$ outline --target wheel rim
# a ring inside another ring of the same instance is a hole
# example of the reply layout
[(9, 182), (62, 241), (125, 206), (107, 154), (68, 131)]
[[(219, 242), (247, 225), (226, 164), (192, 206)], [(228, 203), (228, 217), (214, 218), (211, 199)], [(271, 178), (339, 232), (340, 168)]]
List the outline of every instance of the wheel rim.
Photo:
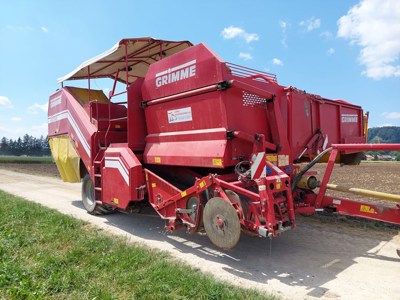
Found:
[(186, 206), (186, 208), (189, 209), (193, 209), (195, 206), (196, 208), (193, 212), (188, 214), (188, 215), (193, 222), (196, 223), (197, 210), (200, 202), (198, 198), (196, 197), (192, 197), (187, 201)]
[(94, 197), (94, 186), (91, 179), (86, 182), (85, 188), (86, 198), (86, 202), (90, 205), (88, 206), (93, 206), (95, 204)]
[(84, 177), (82, 188), (82, 201), (85, 208), (90, 213), (94, 211), (96, 207), (96, 204), (94, 194), (94, 185), (92, 180), (90, 176), (88, 175)]

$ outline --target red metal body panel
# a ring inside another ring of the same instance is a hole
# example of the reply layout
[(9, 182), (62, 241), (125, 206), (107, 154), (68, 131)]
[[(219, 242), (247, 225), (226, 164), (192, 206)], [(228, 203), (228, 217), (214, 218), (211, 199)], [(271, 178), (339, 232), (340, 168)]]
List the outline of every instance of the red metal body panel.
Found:
[[(249, 159), (252, 154), (253, 142), (227, 138), (220, 135), (222, 132), (239, 131), (249, 136), (264, 135), (265, 142), (278, 149), (281, 154), (291, 154), (291, 165), (296, 158), (312, 157), (332, 143), (342, 143), (346, 141), (365, 142), (363, 131), (363, 114), (361, 108), (341, 101), (332, 101), (291, 88), (285, 88), (277, 84), (273, 78), (260, 74), (240, 76), (232, 71), (227, 63), (222, 61), (202, 43), (151, 65), (142, 87), (148, 133), (144, 158), (145, 163), (159, 163), (169, 165), (191, 166), (223, 168), (236, 165), (239, 159)], [(179, 77), (182, 70), (186, 72), (184, 78)]]
[(128, 140), (129, 148), (135, 151), (143, 151), (145, 147), (145, 139), (147, 132), (144, 111), (141, 106), (142, 98), (141, 88), (144, 80), (143, 78), (139, 78), (132, 84), (128, 88), (128, 125), (130, 130), (128, 132)]
[(91, 159), (96, 152), (91, 143), (91, 137), (96, 133), (96, 126), (90, 122), (90, 117), (82, 106), (73, 96), (67, 87), (66, 87), (52, 95), (49, 100), (48, 123), (49, 137), (68, 134), (85, 165), (90, 167), (91, 163)]
[(118, 145), (118, 147), (110, 147), (105, 151), (102, 175), (102, 192), (103, 202), (107, 204), (114, 205), (122, 209), (126, 209), (131, 201), (143, 200), (143, 193), (140, 188), (144, 184), (144, 180), (142, 166), (140, 162), (132, 151), (126, 145)]
[[(157, 63), (150, 65), (148, 72), (147, 72), (143, 86), (143, 100), (147, 101), (160, 98), (171, 95), (177, 94), (213, 84), (217, 82), (223, 81), (224, 74), (227, 70), (220, 59), (204, 44), (200, 44), (189, 48), (169, 57), (159, 61)], [(202, 68), (198, 68), (201, 64)]]

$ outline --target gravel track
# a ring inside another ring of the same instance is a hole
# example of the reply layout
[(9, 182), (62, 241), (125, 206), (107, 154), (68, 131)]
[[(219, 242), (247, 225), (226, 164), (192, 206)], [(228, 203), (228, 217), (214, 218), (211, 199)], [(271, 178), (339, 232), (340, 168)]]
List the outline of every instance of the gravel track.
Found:
[(243, 287), (251, 287), (272, 293), (286, 299), (400, 299), (400, 260), (395, 251), (400, 248), (400, 235), (394, 230), (383, 231), (359, 228), (351, 228), (339, 223), (321, 223), (299, 218), (297, 229), (286, 232), (280, 237), (272, 240), (243, 236), (235, 248), (228, 251), (222, 251), (213, 246), (206, 236), (198, 235), (190, 235), (180, 231), (168, 235), (164, 230), (164, 223), (156, 214), (149, 209), (140, 214), (129, 215), (118, 213), (112, 215), (97, 217), (87, 214), (80, 201), (80, 184), (63, 183), (59, 178), (30, 175), (4, 169), (0, 167), (0, 189), (86, 221), (113, 234), (126, 237), (130, 241), (169, 252), (173, 257), (211, 274), (218, 278)]

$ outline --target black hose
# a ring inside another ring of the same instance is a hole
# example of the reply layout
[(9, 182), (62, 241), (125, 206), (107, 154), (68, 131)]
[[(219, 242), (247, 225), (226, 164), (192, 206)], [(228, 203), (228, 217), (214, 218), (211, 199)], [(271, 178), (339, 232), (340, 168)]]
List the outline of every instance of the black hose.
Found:
[(316, 164), (326, 153), (331, 151), (332, 149), (332, 147), (326, 149), (315, 157), (312, 161), (301, 170), (294, 178), (291, 186), (292, 192), (294, 191), (298, 182), (304, 174)]
[(248, 161), (241, 161), (236, 165), (234, 169), (235, 173), (239, 176), (239, 180), (246, 182), (250, 180), (251, 179), (250, 168), (246, 171), (244, 172), (243, 173), (242, 168), (245, 168), (241, 165), (245, 164), (250, 165), (250, 162)]

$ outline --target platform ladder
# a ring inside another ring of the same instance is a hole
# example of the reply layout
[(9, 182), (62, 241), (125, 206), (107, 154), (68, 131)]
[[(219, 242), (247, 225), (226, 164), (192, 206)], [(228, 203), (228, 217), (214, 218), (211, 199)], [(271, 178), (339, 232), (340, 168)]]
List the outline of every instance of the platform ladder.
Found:
[[(111, 101), (111, 97), (108, 103), (108, 124), (107, 129), (104, 135), (104, 143), (100, 142), (97, 136), (97, 132), (96, 131), (95, 142), (99, 146), (99, 150), (95, 157), (93, 163), (94, 185), (94, 198), (96, 202), (102, 202), (102, 171), (104, 156), (105, 152), (109, 145), (107, 139), (112, 127), (112, 122), (124, 120), (127, 120), (127, 116), (122, 118), (111, 118), (112, 113), (111, 112), (112, 108)], [(112, 103), (114, 104), (126, 105), (129, 103), (126, 101), (122, 102)]]
[(94, 187), (94, 200), (97, 202), (102, 202), (102, 167), (104, 156), (105, 151), (108, 147), (100, 147), (100, 148), (94, 159), (93, 164), (93, 169), (94, 183), (93, 181)]

